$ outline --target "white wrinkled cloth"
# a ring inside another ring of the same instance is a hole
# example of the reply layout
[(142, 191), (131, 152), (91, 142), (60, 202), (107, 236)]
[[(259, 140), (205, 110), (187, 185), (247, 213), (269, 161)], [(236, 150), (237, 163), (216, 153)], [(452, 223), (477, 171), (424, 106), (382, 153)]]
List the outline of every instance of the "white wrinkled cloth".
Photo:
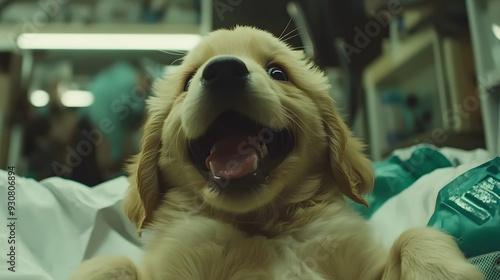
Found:
[[(127, 256), (137, 263), (141, 260), (141, 248), (135, 237), (135, 228), (122, 213), (121, 202), (129, 185), (124, 176), (90, 188), (75, 182), (58, 178), (51, 178), (38, 182), (17, 176), (16, 183), (16, 251), (16, 273), (7, 270), (8, 237), (7, 218), (7, 172), (0, 170), (0, 219), (2, 223), (0, 227), (0, 279), (13, 280), (66, 280), (81, 261), (97, 255), (110, 254)], [(424, 176), (408, 188), (382, 205), (369, 221), (375, 231), (376, 238), (388, 248), (399, 234), (408, 228), (425, 226), (434, 210), (437, 194), (442, 187), (464, 172), (492, 158), (486, 151), (478, 150), (469, 152), (453, 149), (441, 149), (439, 150), (453, 162), (461, 162), (460, 166), (440, 169)], [(399, 151), (402, 158), (411, 155), (411, 148)]]
[(7, 227), (7, 172), (0, 169), (0, 220), (2, 224), (0, 228), (0, 279), (25, 280), (66, 280), (82, 260), (94, 256), (105, 254), (115, 254), (126, 255), (137, 262), (142, 254), (138, 243), (135, 239), (135, 228), (122, 213), (121, 202), (129, 185), (125, 177), (118, 178), (91, 188), (72, 181), (56, 178), (47, 179), (40, 182), (16, 176), (16, 241), (16, 272), (8, 271), (7, 255), (10, 245), (6, 242), (10, 232)]

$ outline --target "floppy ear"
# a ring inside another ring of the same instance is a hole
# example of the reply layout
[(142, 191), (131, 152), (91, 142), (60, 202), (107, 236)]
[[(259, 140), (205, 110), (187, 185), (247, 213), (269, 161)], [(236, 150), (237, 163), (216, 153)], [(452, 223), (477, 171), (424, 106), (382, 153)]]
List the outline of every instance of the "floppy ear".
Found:
[(139, 233), (144, 226), (151, 221), (153, 212), (160, 203), (163, 196), (166, 190), (166, 186), (160, 183), (161, 181), (158, 169), (158, 162), (161, 146), (161, 136), (163, 123), (167, 116), (168, 112), (152, 109), (149, 107), (148, 117), (143, 128), (142, 144), (140, 153), (134, 157), (128, 167), (130, 187), (123, 203), (124, 210), (129, 219), (136, 224)]
[(337, 112), (333, 100), (326, 94), (322, 101), (321, 106), (323, 120), (328, 140), (328, 154), (330, 166), (335, 181), (340, 191), (357, 203), (363, 204), (368, 207), (367, 202), (363, 199), (363, 194), (372, 190), (374, 182), (374, 173), (371, 161), (366, 158), (362, 153), (363, 145), (358, 139), (354, 138), (351, 131)]

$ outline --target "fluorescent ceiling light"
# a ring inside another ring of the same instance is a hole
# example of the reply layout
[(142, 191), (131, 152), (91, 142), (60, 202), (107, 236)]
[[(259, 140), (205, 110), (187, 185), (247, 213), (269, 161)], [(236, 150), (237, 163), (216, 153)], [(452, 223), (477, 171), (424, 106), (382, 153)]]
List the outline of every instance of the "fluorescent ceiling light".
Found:
[(87, 107), (94, 103), (94, 96), (92, 92), (79, 90), (69, 90), (64, 92), (63, 92), (61, 96), (61, 103), (66, 107)]
[(493, 33), (494, 33), (498, 40), (500, 40), (500, 26), (497, 24), (493, 23), (492, 26)]
[(193, 34), (88, 34), (30, 33), (24, 33), (19, 35), (17, 42), (19, 49), (58, 49), (93, 50), (190, 50), (201, 41), (201, 36)]
[(49, 102), (50, 98), (49, 94), (45, 91), (41, 90), (36, 90), (31, 93), (29, 98), (32, 105), (36, 107), (42, 107), (46, 106)]

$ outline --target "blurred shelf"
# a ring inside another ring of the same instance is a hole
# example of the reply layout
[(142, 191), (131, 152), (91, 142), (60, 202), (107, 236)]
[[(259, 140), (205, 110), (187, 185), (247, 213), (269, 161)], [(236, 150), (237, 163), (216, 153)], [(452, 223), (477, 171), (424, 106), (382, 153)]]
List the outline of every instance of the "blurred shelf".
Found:
[[(471, 44), (469, 36), (442, 36), (432, 27), (404, 37), (400, 40), (395, 40), (384, 53), (365, 69), (363, 80), (366, 91), (367, 106), (370, 137), (370, 148), (372, 160), (380, 160), (389, 152), (399, 147), (392, 144), (388, 136), (391, 129), (389, 123), (384, 118), (384, 110), (389, 108), (382, 103), (383, 95), (388, 90), (396, 90), (405, 98), (412, 96), (424, 101), (425, 107), (431, 117), (419, 130), (413, 129), (407, 120), (404, 124), (409, 131), (404, 132), (412, 135), (410, 139), (412, 144), (424, 142), (426, 134), (415, 134), (424, 131), (432, 132), (437, 129), (450, 135), (461, 136), (456, 133), (467, 133), (481, 130), (481, 111), (478, 107), (463, 109), (467, 101), (474, 97), (477, 86), (471, 78), (475, 75)], [(491, 72), (491, 77), (487, 77), (488, 86), (499, 85), (498, 73)], [(459, 141), (471, 141), (472, 145), (484, 146), (484, 141), (474, 141), (473, 136)], [(439, 141), (434, 140), (430, 143), (437, 145)], [(458, 144), (449, 143), (454, 146), (459, 147)]]
[[(381, 100), (383, 92), (389, 89), (398, 89), (406, 95), (411, 94), (423, 100), (431, 98), (429, 105), (432, 112), (446, 111), (447, 106), (445, 80), (442, 61), (441, 46), (442, 41), (434, 29), (428, 28), (405, 38), (392, 45), (378, 58), (365, 68), (363, 76), (363, 82), (366, 92), (371, 158), (375, 160), (381, 160), (386, 152), (393, 148), (386, 139), (386, 133), (388, 132), (387, 121), (383, 119), (384, 107)], [(441, 114), (434, 114), (431, 124), (433, 128), (437, 127), (449, 129), (443, 121)]]
[[(425, 55), (433, 52), (433, 43), (435, 39), (435, 35), (433, 29), (428, 29), (409, 37), (404, 40), (394, 48), (384, 53), (367, 68), (365, 72), (371, 77), (371, 81), (375, 84), (390, 82), (386, 79), (398, 80), (411, 73), (412, 69), (419, 66), (417, 64), (427, 63), (427, 61), (421, 59), (429, 56)], [(404, 66), (408, 65), (413, 65), (409, 68)], [(397, 76), (393, 76), (394, 72), (398, 74)]]

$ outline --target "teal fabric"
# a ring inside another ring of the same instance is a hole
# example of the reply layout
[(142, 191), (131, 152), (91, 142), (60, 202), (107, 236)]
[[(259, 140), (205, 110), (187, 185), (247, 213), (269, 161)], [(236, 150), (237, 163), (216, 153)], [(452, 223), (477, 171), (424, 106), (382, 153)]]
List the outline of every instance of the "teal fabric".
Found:
[(451, 167), (452, 163), (442, 154), (434, 148), (425, 146), (415, 149), (409, 159), (403, 160), (397, 156), (393, 156), (385, 161), (374, 163), (375, 177), (375, 182), (373, 192), (364, 196), (369, 205), (368, 209), (361, 205), (357, 204), (351, 200), (349, 200), (353, 208), (359, 212), (364, 216), (368, 218), (374, 213), (390, 198), (398, 194), (414, 183), (418, 179), (422, 176), (431, 172), (438, 168)]
[(463, 174), (454, 180), (442, 189), (438, 195), (436, 209), (428, 224), (445, 232), (455, 237), (458, 245), (468, 258), (496, 251), (500, 251), (500, 156), (486, 163)]
[(114, 64), (100, 72), (93, 78), (88, 87), (90, 91), (94, 94), (95, 101), (90, 107), (83, 109), (85, 114), (90, 118), (95, 127), (101, 128), (103, 120), (109, 129), (103, 132), (105, 137), (112, 143), (111, 148), (111, 153), (114, 160), (121, 160), (122, 154), (126, 127), (140, 119), (145, 107), (144, 99), (148, 95), (141, 92), (137, 85), (138, 79), (138, 74), (135, 68), (129, 63), (125, 61), (121, 61)]

